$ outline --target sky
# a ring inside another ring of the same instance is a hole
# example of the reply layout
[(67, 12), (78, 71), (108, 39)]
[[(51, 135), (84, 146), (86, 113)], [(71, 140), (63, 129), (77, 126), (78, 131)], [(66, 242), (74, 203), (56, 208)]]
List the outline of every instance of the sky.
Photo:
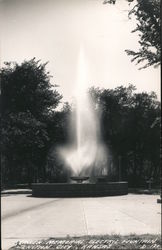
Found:
[(138, 92), (145, 91), (150, 92), (155, 90), (160, 100), (160, 68), (156, 68), (150, 67), (146, 69), (139, 70), (140, 65), (135, 65), (135, 63), (131, 63), (130, 57), (125, 53), (124, 49), (129, 49), (138, 50), (138, 35), (130, 32), (135, 28), (136, 24), (135, 19), (128, 20), (128, 13), (129, 7), (127, 1), (123, 0), (117, 1), (116, 5), (103, 4), (103, 0), (0, 0), (1, 6), (1, 66), (6, 61), (15, 61), (19, 63), (25, 60), (35, 57), (43, 62), (49, 62), (47, 68), (53, 77), (51, 83), (59, 85), (58, 90), (63, 96), (63, 101), (71, 101), (74, 95), (74, 91), (76, 84), (79, 52), (81, 47), (84, 49), (85, 59), (87, 67), (87, 73), (88, 87), (93, 86), (103, 88), (114, 88), (121, 85), (126, 86), (130, 83), (136, 86)]

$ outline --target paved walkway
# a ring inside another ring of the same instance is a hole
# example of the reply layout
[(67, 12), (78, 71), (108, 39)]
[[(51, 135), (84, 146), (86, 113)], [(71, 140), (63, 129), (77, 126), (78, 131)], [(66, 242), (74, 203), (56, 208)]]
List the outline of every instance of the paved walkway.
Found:
[(51, 237), (63, 237), (68, 235), (72, 236), (93, 235), (118, 234), (127, 235), (131, 233), (142, 234), (150, 233), (151, 234), (159, 234), (161, 230), (160, 226), (161, 212), (161, 205), (157, 203), (158, 195), (135, 195), (131, 194), (124, 196), (120, 196), (96, 198), (36, 198), (32, 197), (28, 194), (7, 194), (2, 196), (1, 200), (2, 214), (2, 250), (8, 249), (18, 241), (25, 242), (31, 242), (33, 241)]

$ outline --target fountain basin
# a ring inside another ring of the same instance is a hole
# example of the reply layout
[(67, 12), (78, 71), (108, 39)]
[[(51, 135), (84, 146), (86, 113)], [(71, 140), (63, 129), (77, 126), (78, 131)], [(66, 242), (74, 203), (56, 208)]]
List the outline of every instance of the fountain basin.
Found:
[(105, 176), (98, 176), (97, 178), (97, 182), (101, 182), (99, 183), (103, 182), (101, 183), (106, 182), (107, 182), (107, 178), (109, 177)]
[(73, 183), (33, 183), (32, 186), (32, 195), (35, 197), (96, 197), (107, 196), (124, 195), (128, 194), (128, 183), (126, 182), (105, 182), (101, 183)]

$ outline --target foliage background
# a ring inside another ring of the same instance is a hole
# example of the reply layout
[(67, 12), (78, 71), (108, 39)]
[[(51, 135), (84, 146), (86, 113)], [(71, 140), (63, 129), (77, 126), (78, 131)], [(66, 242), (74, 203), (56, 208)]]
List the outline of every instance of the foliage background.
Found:
[[(34, 58), (19, 65), (16, 63), (7, 63), (5, 67), (1, 69), (2, 89), (1, 98), (2, 110), (1, 114), (2, 122), (2, 139), (1, 143), (2, 159), (2, 183), (5, 185), (46, 181), (53, 182), (66, 182), (70, 174), (69, 170), (65, 169), (64, 164), (58, 157), (57, 148), (60, 145), (68, 141), (69, 120), (72, 112), (75, 112), (75, 107), (65, 103), (61, 110), (56, 109), (61, 101), (62, 97), (56, 89), (56, 87), (52, 87), (50, 83), (51, 76), (46, 70), (46, 64), (43, 64)], [(124, 180), (128, 180), (130, 186), (136, 186), (145, 185), (147, 179), (153, 178), (155, 183), (159, 183), (160, 167), (160, 124), (159, 120), (160, 114), (160, 104), (155, 93), (136, 93), (135, 88), (132, 84), (127, 87), (120, 86), (114, 89), (102, 89), (93, 87), (88, 90), (94, 102), (94, 108), (100, 112), (102, 109), (101, 122), (102, 134), (104, 142), (111, 153), (108, 169), (110, 180), (119, 180), (119, 164), (120, 164), (122, 176), (120, 177)]]

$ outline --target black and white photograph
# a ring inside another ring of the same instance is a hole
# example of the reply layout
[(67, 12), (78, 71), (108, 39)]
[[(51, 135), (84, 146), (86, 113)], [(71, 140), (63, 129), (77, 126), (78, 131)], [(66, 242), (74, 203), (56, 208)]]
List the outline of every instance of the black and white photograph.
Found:
[(160, 167), (160, 158), (161, 97), (160, 93), (161, 49), (161, 0), (0, 0), (0, 19), (1, 25), (0, 56), (1, 152), (1, 250), (34, 250), (38, 249), (69, 250), (144, 249), (161, 249), (161, 189), (162, 173)]

